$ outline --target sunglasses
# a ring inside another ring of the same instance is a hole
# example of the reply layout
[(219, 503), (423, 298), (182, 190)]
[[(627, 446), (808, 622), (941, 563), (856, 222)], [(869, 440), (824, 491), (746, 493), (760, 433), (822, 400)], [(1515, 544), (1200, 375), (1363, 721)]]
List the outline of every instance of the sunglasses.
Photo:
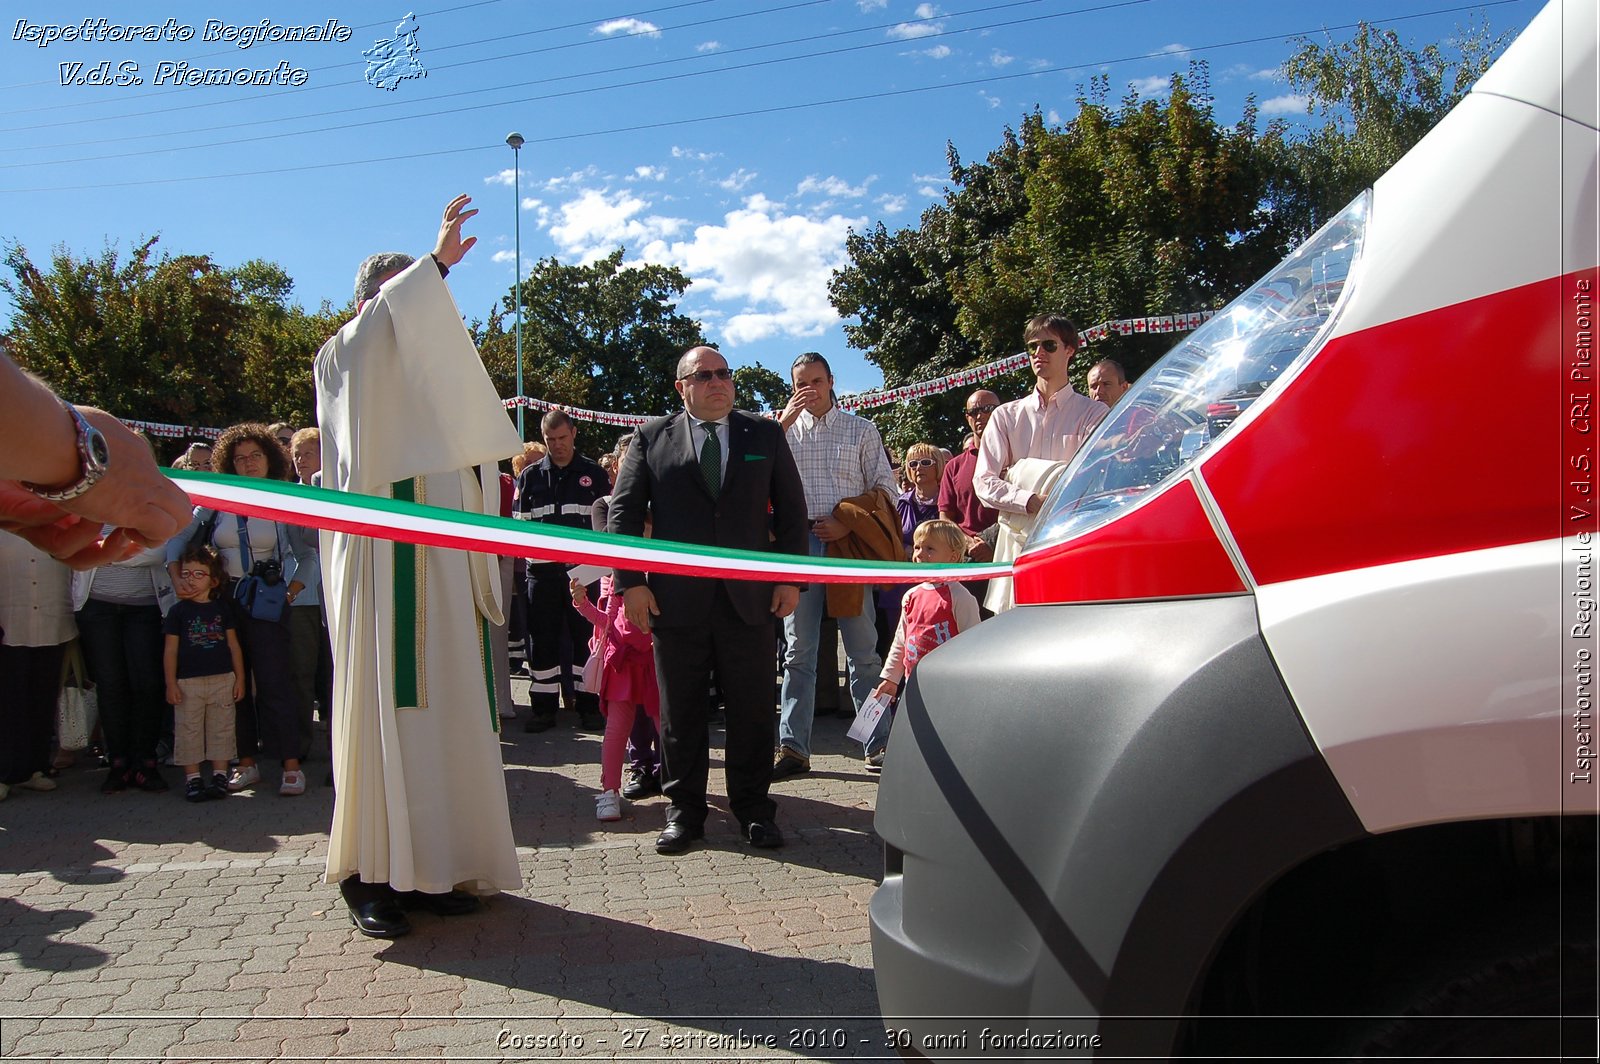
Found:
[(1056, 340), (1047, 339), (1045, 340), (1032, 340), (1026, 341), (1025, 346), (1028, 351), (1032, 351), (1038, 348), (1042, 348), (1047, 353), (1054, 353), (1060, 345)]
[(997, 404), (983, 404), (971, 407), (966, 410), (966, 416), (971, 417), (983, 414), (990, 414), (997, 409)]
[(905, 463), (908, 468), (920, 468), (932, 466), (936, 465), (936, 460), (932, 458), (920, 458), (910, 460)]
[(712, 370), (701, 370), (686, 374), (677, 379), (685, 381), (692, 380), (698, 383), (708, 383), (714, 379), (724, 381), (730, 381), (733, 376), (733, 372), (730, 368), (725, 367)]

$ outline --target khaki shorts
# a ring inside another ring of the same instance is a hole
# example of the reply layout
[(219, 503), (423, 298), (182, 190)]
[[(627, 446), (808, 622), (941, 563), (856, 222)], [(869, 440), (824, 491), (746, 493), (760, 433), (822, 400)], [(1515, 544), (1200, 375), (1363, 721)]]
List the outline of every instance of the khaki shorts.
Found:
[(174, 708), (174, 764), (181, 766), (194, 765), (206, 760), (225, 763), (236, 755), (236, 712), (233, 697), (234, 677), (232, 672), (210, 676), (177, 679), (184, 700)]

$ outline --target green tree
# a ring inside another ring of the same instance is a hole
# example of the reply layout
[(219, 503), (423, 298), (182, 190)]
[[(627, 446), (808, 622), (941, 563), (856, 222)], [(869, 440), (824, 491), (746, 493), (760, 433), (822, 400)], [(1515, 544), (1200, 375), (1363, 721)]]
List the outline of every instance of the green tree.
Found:
[(1340, 42), (1295, 38), (1296, 50), (1281, 68), (1292, 90), (1307, 98), (1307, 113), (1323, 117), (1323, 125), (1286, 144), (1282, 163), (1287, 175), (1281, 207), (1297, 220), (1299, 238), (1310, 234), (1392, 166), (1465, 96), (1510, 41), (1511, 34), (1493, 34), (1486, 21), (1459, 28), (1447, 45), (1428, 44), (1418, 49), (1408, 47), (1393, 31), (1374, 28), (1363, 21), (1350, 39)]
[[(1025, 214), (993, 244), (990, 253), (968, 264), (952, 282), (962, 332), (993, 351), (1020, 348), (1022, 322), (1044, 308), (1064, 312), (1084, 327), (1107, 320), (1219, 307), (1283, 255), (1290, 229), (1271, 207), (1275, 174), (1268, 145), (1280, 135), (1277, 127), (1258, 135), (1253, 104), (1232, 128), (1215, 122), (1204, 63), (1195, 63), (1186, 75), (1174, 75), (1165, 99), (1141, 99), (1134, 90), (1112, 105), (1107, 78), (1098, 76), (1079, 97), (1077, 116), (1060, 128), (1047, 128), (1035, 113), (1023, 125)], [(1172, 344), (1168, 336), (1111, 336), (1076, 359), (1073, 374), (1080, 386), (1089, 366), (1100, 357), (1117, 357), (1135, 376)]]
[(739, 409), (757, 411), (780, 409), (786, 405), (791, 392), (791, 386), (782, 376), (758, 362), (754, 366), (741, 367), (734, 369), (735, 403)]
[[(619, 248), (606, 257), (586, 265), (567, 265), (552, 257), (540, 260), (522, 281), (524, 391), (531, 396), (592, 409), (653, 414), (669, 412), (674, 402), (673, 380), (676, 361), (684, 350), (705, 342), (700, 322), (677, 311), (677, 302), (692, 282), (679, 268), (656, 265), (623, 266), (624, 249)], [(473, 332), (496, 386), (506, 395), (514, 393), (514, 336), (515, 288), (505, 295), (486, 323), (474, 323)], [(619, 434), (616, 430), (585, 427), (583, 451), (597, 454)]]
[(64, 395), (130, 419), (220, 427), (245, 419), (285, 420), (304, 425), (314, 420), (311, 357), (346, 314), (325, 305), (314, 315), (288, 303), (293, 283), (277, 265), (257, 260), (226, 269), (203, 255), (156, 256), (157, 236), (136, 245), (124, 256), (111, 244), (95, 256), (80, 258), (58, 246), (42, 269), (19, 243), (6, 245), (0, 286), (15, 307), (3, 339), (11, 356)]

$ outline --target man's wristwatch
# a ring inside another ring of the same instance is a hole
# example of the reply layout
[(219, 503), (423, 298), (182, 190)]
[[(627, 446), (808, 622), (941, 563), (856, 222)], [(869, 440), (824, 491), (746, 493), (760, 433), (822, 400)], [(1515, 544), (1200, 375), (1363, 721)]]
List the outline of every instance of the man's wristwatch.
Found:
[(79, 456), (80, 474), (79, 479), (62, 487), (47, 487), (24, 482), (22, 487), (46, 501), (61, 502), (76, 498), (91, 489), (107, 471), (109, 464), (109, 448), (103, 434), (86, 420), (72, 404), (63, 401), (62, 405), (74, 420), (76, 428), (76, 443)]

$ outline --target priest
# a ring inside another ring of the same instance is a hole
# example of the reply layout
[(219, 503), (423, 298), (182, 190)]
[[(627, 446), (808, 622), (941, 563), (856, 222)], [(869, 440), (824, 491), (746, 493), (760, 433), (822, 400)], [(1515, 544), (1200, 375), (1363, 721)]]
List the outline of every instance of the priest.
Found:
[[(322, 558), (334, 658), (333, 752), (337, 790), (325, 881), (338, 884), (359, 931), (386, 939), (409, 932), (408, 908), (455, 916), (477, 909), (480, 896), (521, 886), (504, 782), (489, 626), (503, 621), (497, 560), (481, 554), (394, 543), (324, 530)], [(446, 206), (434, 252), (417, 261), (396, 252), (373, 256), (361, 264), (356, 283), (357, 314), (317, 353), (315, 373), (325, 488), (486, 514), (499, 514), (498, 461), (520, 451), (520, 441), (474, 347), (443, 278), (477, 240), (461, 237), (462, 224), (477, 213), (463, 194)]]

